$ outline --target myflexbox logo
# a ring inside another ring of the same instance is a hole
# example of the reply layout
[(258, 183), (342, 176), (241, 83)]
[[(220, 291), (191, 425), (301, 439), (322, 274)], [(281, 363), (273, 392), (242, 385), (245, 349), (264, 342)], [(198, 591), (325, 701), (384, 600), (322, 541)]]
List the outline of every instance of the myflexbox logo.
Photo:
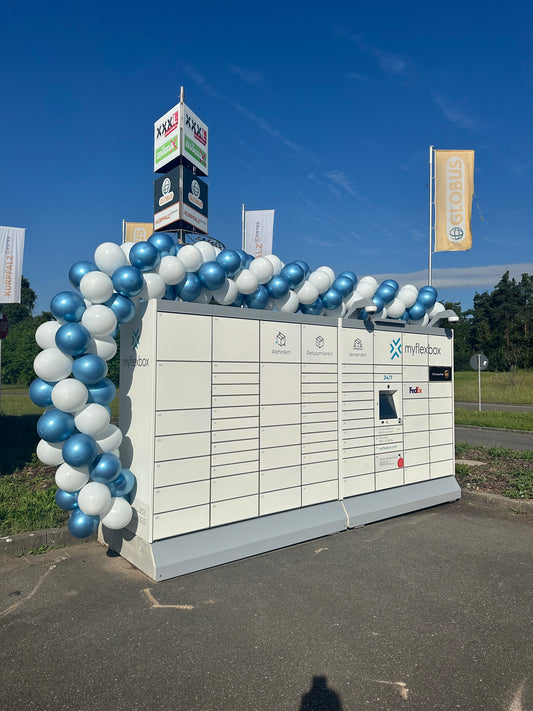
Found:
[(140, 340), (140, 329), (138, 329), (132, 333), (132, 348), (136, 350), (139, 344)]
[(390, 344), (390, 348), (391, 360), (393, 360), (397, 357), (399, 359), (402, 351), (401, 340), (401, 338), (396, 338), (398, 339), (392, 341)]

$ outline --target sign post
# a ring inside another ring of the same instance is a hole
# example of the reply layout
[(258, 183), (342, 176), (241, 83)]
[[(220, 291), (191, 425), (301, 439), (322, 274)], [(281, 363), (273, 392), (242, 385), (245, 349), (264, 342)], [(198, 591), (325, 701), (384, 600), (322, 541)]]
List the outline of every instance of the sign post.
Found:
[(473, 369), (478, 371), (478, 409), (481, 413), (481, 379), (480, 375), (481, 371), (486, 369), (488, 365), (488, 358), (483, 354), (475, 354), (470, 360), (470, 365)]

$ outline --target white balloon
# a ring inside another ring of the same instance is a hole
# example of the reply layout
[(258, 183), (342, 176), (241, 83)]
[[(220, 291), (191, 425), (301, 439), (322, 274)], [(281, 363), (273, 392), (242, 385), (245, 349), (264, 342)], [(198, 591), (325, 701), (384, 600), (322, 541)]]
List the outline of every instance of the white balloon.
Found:
[(401, 298), (397, 297), (387, 306), (388, 317), (393, 318), (400, 318), (404, 314), (406, 307), (404, 303)]
[(296, 312), (299, 306), (299, 301), (298, 297), (294, 291), (289, 290), (288, 294), (280, 299), (273, 300), (275, 306), (278, 311), (286, 313), (292, 313)]
[(414, 285), (408, 284), (401, 287), (398, 293), (397, 297), (401, 299), (404, 303), (407, 309), (408, 308), (412, 307), (416, 301), (418, 294), (418, 289)]
[(34, 370), (37, 376), (48, 382), (56, 382), (65, 378), (68, 378), (72, 371), (73, 357), (63, 353), (57, 347), (51, 347), (43, 350), (35, 357), (33, 364)]
[(36, 452), (37, 456), (42, 463), (56, 466), (62, 464), (64, 461), (62, 453), (62, 447), (63, 443), (50, 443), (42, 439), (41, 439), (37, 445)]
[(120, 245), (120, 246), (127, 258), (129, 264), (129, 255), (130, 251), (134, 244), (134, 242), (125, 242)]
[(316, 270), (310, 274), (307, 280), (318, 289), (319, 294), (325, 293), (330, 287), (330, 278), (328, 274), (322, 270)]
[(305, 305), (311, 304), (318, 299), (319, 293), (318, 289), (316, 285), (309, 281), (305, 281), (299, 288), (295, 289), (295, 293), (296, 293), (300, 302)]
[(203, 259), (201, 251), (194, 245), (184, 245), (179, 250), (176, 257), (181, 261), (188, 272), (195, 272), (200, 268), (203, 263)]
[(99, 453), (106, 452), (111, 452), (120, 446), (123, 436), (121, 431), (116, 425), (109, 424), (104, 431), (94, 438), (96, 442), (98, 451)]
[(353, 292), (343, 300), (347, 308), (348, 309), (349, 309), (358, 301), (364, 298), (365, 298), (357, 289)]
[(114, 287), (110, 276), (100, 271), (93, 271), (85, 274), (80, 281), (79, 289), (83, 297), (93, 303), (102, 303), (110, 299), (114, 292)]
[(440, 313), (445, 310), (445, 309), (444, 305), (440, 302), (435, 302), (435, 303), (427, 313), (430, 319), (431, 319), (439, 313)]
[(104, 337), (91, 339), (90, 343), (86, 350), (86, 353), (92, 353), (97, 355), (106, 361), (112, 360), (117, 351), (117, 344), (114, 338), (110, 336), (106, 336)]
[(101, 517), (102, 524), (108, 528), (114, 530), (118, 530), (125, 527), (130, 523), (133, 513), (131, 505), (122, 497), (112, 497), (111, 504)]
[(325, 266), (321, 266), (315, 271), (322, 271), (326, 273), (328, 275), (329, 279), (329, 288), (331, 287), (335, 279), (335, 273), (331, 267)]
[(78, 504), (80, 509), (85, 513), (92, 516), (101, 514), (107, 510), (111, 501), (111, 493), (109, 487), (105, 484), (91, 481), (81, 488), (78, 495)]
[(235, 283), (239, 292), (245, 295), (251, 294), (257, 290), (259, 283), (256, 275), (252, 273), (249, 269), (244, 269), (235, 277)]
[(374, 295), (378, 287), (378, 283), (373, 277), (369, 276), (364, 276), (359, 281), (357, 285), (357, 291), (365, 298), (371, 299)]
[(115, 314), (112, 309), (102, 304), (96, 304), (86, 309), (82, 316), (81, 323), (89, 332), (93, 338), (101, 338), (110, 335), (115, 329), (117, 325), (117, 319)]
[(74, 419), (75, 425), (77, 430), (82, 433), (92, 437), (96, 437), (104, 432), (110, 423), (110, 416), (109, 412), (105, 406), (95, 403), (89, 403), (83, 407), (80, 411), (75, 414)]
[(113, 273), (117, 268), (130, 264), (124, 252), (118, 244), (111, 242), (105, 242), (98, 246), (94, 254), (94, 261), (100, 270), (111, 277)]
[(258, 257), (251, 262), (249, 266), (249, 271), (253, 273), (257, 278), (259, 284), (265, 284), (271, 279), (274, 274), (274, 266), (268, 258), (264, 257)]
[(144, 283), (141, 296), (144, 300), (159, 299), (164, 296), (166, 289), (166, 285), (160, 275), (153, 272), (148, 272), (142, 274)]
[(212, 292), (212, 296), (218, 304), (225, 305), (230, 305), (237, 299), (238, 295), (238, 289), (233, 279), (227, 279), (225, 283), (221, 288), (217, 290)]
[(51, 397), (53, 403), (56, 408), (64, 412), (74, 413), (84, 407), (88, 398), (88, 390), (84, 383), (74, 378), (68, 378), (59, 381), (54, 386), (52, 390)]
[(273, 275), (279, 275), (284, 265), (280, 258), (276, 255), (273, 254), (269, 255), (265, 255), (264, 258), (270, 261), (274, 269)]
[(35, 339), (38, 345), (43, 349), (56, 347), (55, 338), (57, 331), (62, 325), (57, 321), (50, 321), (42, 324), (37, 328), (35, 335)]
[(214, 261), (216, 258), (216, 252), (214, 246), (208, 242), (203, 240), (198, 240), (194, 246), (201, 252), (204, 263), (210, 261)]
[(157, 267), (156, 271), (166, 285), (175, 285), (182, 281), (185, 277), (186, 271), (184, 264), (177, 256), (164, 256)]
[(78, 491), (88, 483), (90, 478), (88, 467), (75, 468), (66, 463), (62, 463), (57, 469), (55, 475), (55, 481), (58, 487), (68, 492), (74, 492)]

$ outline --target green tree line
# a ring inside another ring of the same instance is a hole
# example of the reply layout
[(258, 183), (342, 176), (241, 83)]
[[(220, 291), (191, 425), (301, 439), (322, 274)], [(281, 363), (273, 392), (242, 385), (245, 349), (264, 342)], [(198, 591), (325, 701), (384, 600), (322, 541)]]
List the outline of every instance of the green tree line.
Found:
[(483, 353), (489, 360), (489, 370), (498, 371), (507, 371), (533, 368), (533, 276), (522, 273), (520, 281), (510, 278), (508, 270), (491, 292), (476, 293), (473, 300), (473, 308), (463, 311), (459, 302), (448, 302), (445, 307), (454, 309), (459, 317), (459, 322), (452, 326), (455, 332), (455, 370), (470, 370), (469, 360), (474, 353)]

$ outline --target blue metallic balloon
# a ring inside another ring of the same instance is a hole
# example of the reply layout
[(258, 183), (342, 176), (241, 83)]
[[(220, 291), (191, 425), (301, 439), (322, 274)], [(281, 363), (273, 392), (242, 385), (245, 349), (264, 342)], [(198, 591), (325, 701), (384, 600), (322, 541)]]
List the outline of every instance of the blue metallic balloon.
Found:
[(82, 325), (78, 323), (66, 323), (57, 330), (55, 337), (55, 342), (58, 349), (64, 353), (71, 356), (79, 356), (85, 352), (91, 340), (91, 335), (87, 329)]
[(139, 295), (143, 289), (144, 281), (141, 272), (136, 267), (124, 265), (125, 266), (118, 267), (113, 273), (112, 280), (115, 291), (121, 295), (131, 297)]
[(267, 306), (269, 301), (270, 295), (267, 289), (264, 285), (259, 285), (256, 291), (251, 294), (245, 296), (245, 302), (248, 308), (257, 309), (265, 309)]
[(133, 490), (136, 482), (135, 477), (131, 471), (127, 469), (122, 469), (116, 479), (110, 483), (109, 487), (111, 491), (112, 496), (125, 496)]
[(75, 537), (82, 539), (90, 536), (97, 530), (99, 523), (99, 516), (91, 516), (86, 514), (78, 508), (72, 511), (68, 523), (68, 531)]
[(99, 271), (97, 266), (93, 262), (87, 261), (79, 261), (72, 265), (69, 271), (69, 279), (71, 283), (75, 288), (79, 288), (80, 283), (83, 276), (88, 273), (92, 271)]
[(55, 295), (52, 299), (50, 305), (50, 309), (56, 319), (63, 322), (79, 322), (86, 308), (84, 300), (80, 294), (73, 292), (63, 291)]
[(336, 289), (345, 297), (353, 291), (353, 284), (352, 280), (348, 277), (344, 276), (338, 276), (333, 283), (332, 288)]
[(116, 316), (118, 324), (126, 323), (132, 320), (135, 315), (135, 304), (126, 296), (116, 293), (118, 294), (113, 294), (109, 300), (105, 302), (105, 305), (112, 309)]
[(292, 262), (285, 265), (281, 270), (280, 275), (286, 278), (289, 282), (292, 288), (296, 288), (300, 286), (305, 280), (305, 273), (301, 266), (294, 262)]
[(73, 434), (75, 427), (74, 418), (72, 414), (62, 411), (52, 407), (43, 414), (38, 421), (37, 426), (37, 431), (40, 437), (48, 442), (60, 442), (64, 441)]
[(431, 285), (424, 285), (426, 286), (421, 287), (420, 291), (427, 291), (432, 293), (436, 296), (434, 297), (437, 298), (438, 293), (436, 288)]
[(399, 290), (399, 286), (398, 282), (392, 279), (385, 279), (382, 283), (382, 285), (386, 284), (392, 287), (395, 291), (395, 296), (396, 296)]
[(376, 292), (372, 298), (373, 303), (376, 305), (377, 309), (378, 312), (383, 310), (381, 309), (383, 309), (385, 305), (385, 301), (381, 295)]
[(175, 286), (175, 291), (181, 300), (188, 302), (194, 301), (200, 294), (202, 290), (202, 284), (195, 273), (188, 272), (184, 280)]
[(423, 303), (422, 303), (417, 300), (413, 306), (408, 309), (409, 315), (410, 320), (419, 320), (423, 318), (426, 312), (426, 308)]
[(342, 302), (342, 293), (332, 287), (318, 298), (322, 299), (321, 300), (323, 305), (327, 310), (331, 310), (337, 308)]
[(404, 321), (407, 323), (409, 320), (409, 312), (407, 309), (403, 312), (405, 313), (400, 317), (400, 320)]
[(368, 319), (369, 319), (369, 315), (364, 307), (360, 312), (358, 318), (364, 321)]
[(231, 307), (235, 307), (240, 308), (244, 303), (244, 295), (239, 293), (235, 301), (230, 304)]
[(88, 353), (74, 360), (72, 366), (72, 375), (86, 385), (94, 385), (107, 376), (108, 367), (106, 362), (99, 356), (92, 353)]
[(197, 272), (197, 276), (200, 282), (205, 289), (212, 291), (219, 289), (224, 285), (227, 276), (225, 270), (221, 264), (216, 261), (210, 261), (203, 264)]
[(97, 446), (95, 440), (91, 437), (82, 433), (75, 433), (68, 438), (64, 443), (62, 449), (63, 458), (66, 463), (74, 467), (80, 467), (88, 465), (94, 458), (97, 454)]
[(55, 383), (50, 383), (39, 378), (36, 378), (31, 384), (29, 388), (29, 396), (31, 400), (36, 406), (44, 408), (51, 407), (53, 404), (51, 398), (51, 393)]
[(353, 284), (353, 288), (354, 290), (357, 285), (357, 278), (356, 274), (352, 271), (347, 270), (342, 272), (337, 276), (342, 277), (347, 277), (352, 280)]
[(241, 265), (244, 269), (244, 265), (247, 260), (251, 255), (248, 255), (244, 250), (240, 249), (235, 249), (237, 250), (234, 250), (239, 256), (241, 260)]
[(417, 302), (422, 303), (428, 310), (435, 304), (437, 297), (436, 290), (427, 287), (423, 287), (418, 293)]
[(254, 257), (250, 256), (252, 255), (247, 255), (242, 264), (243, 265), (243, 269), (248, 269), (250, 265), (254, 260)]
[(233, 250), (223, 250), (217, 255), (216, 260), (224, 269), (228, 277), (232, 277), (242, 268), (241, 258), (237, 251)]
[(320, 297), (310, 304), (300, 304), (300, 309), (301, 313), (308, 315), (321, 315), (324, 307), (322, 301)]
[(307, 278), (311, 272), (310, 268), (307, 262), (297, 259), (299, 260), (294, 260), (293, 263), (298, 265), (302, 268), (304, 272), (305, 278)]
[(89, 467), (90, 476), (93, 481), (100, 483), (107, 484), (115, 480), (120, 473), (121, 467), (120, 459), (115, 455), (109, 452), (105, 452), (98, 455), (94, 458)]
[(288, 294), (291, 285), (287, 278), (283, 276), (279, 275), (274, 275), (266, 285), (267, 290), (272, 298), (277, 299), (281, 298)]
[(129, 253), (129, 258), (130, 264), (138, 269), (142, 272), (147, 272), (153, 270), (159, 263), (161, 258), (160, 254), (156, 246), (149, 242), (139, 242), (134, 244)]
[(66, 511), (70, 511), (74, 510), (78, 508), (78, 492), (66, 492), (59, 487), (55, 495), (55, 501), (59, 508)]
[(383, 300), (384, 304), (388, 304), (395, 298), (396, 294), (395, 290), (392, 286), (388, 284), (382, 283), (376, 291), (375, 296), (380, 296)]
[(177, 252), (175, 240), (172, 234), (163, 232), (154, 232), (146, 241), (156, 247), (162, 259), (165, 256), (175, 256)]
[(116, 388), (112, 381), (108, 378), (103, 378), (102, 380), (92, 385), (88, 385), (88, 403), (95, 403), (103, 405), (108, 405), (116, 398)]
[(172, 301), (176, 299), (176, 293), (175, 289), (173, 285), (166, 285), (165, 292), (163, 296), (162, 297), (163, 300), (168, 300)]

